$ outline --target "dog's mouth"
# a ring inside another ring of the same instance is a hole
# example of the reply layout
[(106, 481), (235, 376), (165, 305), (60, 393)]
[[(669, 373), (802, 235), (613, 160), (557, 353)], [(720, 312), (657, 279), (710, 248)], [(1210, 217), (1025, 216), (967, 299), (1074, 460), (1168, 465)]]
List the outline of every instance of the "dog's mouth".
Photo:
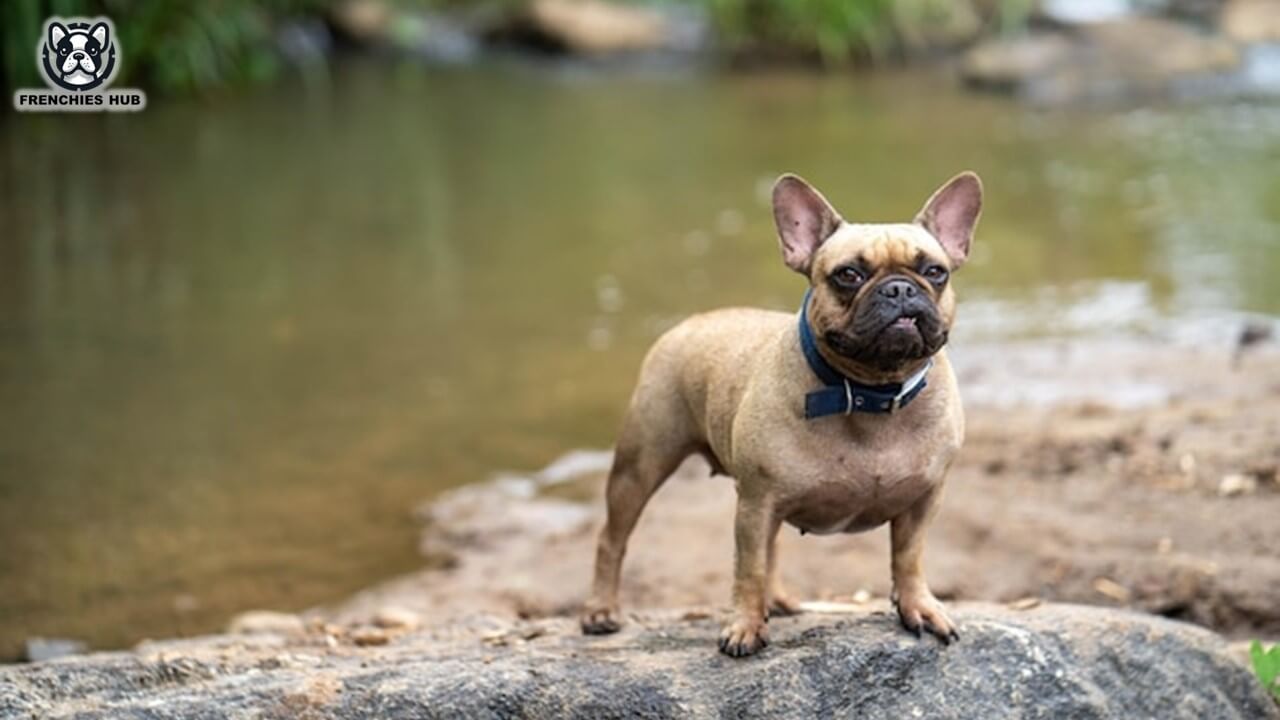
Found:
[(947, 333), (937, 317), (925, 311), (906, 309), (889, 314), (889, 318), (865, 318), (861, 328), (853, 327), (823, 332), (822, 337), (835, 353), (851, 360), (881, 369), (889, 370), (897, 368), (904, 362), (930, 356), (945, 344)]
[(917, 335), (921, 334), (917, 316), (911, 315), (903, 315), (898, 317), (885, 326), (883, 332), (902, 333), (911, 333)]

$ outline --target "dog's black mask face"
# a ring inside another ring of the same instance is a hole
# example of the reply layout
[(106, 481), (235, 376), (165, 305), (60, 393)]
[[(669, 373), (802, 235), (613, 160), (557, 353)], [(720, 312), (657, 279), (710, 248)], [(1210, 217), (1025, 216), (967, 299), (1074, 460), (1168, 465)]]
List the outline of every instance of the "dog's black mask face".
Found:
[[(95, 58), (100, 54), (102, 48), (100, 43), (90, 35), (79, 33), (78, 34), (65, 36), (57, 45), (56, 49), (60, 57), (66, 57), (76, 52), (81, 52)], [(81, 43), (84, 47), (76, 47)]]
[(948, 337), (948, 324), (939, 310), (936, 298), (945, 290), (947, 272), (944, 266), (929, 263), (930, 272), (939, 274), (939, 282), (924, 281), (918, 275), (899, 272), (882, 273), (875, 281), (850, 282), (865, 276), (862, 271), (841, 265), (828, 279), (830, 294), (825, 318), (829, 324), (823, 329), (822, 338), (834, 352), (859, 364), (883, 371), (893, 371), (907, 364), (933, 355), (945, 345)]

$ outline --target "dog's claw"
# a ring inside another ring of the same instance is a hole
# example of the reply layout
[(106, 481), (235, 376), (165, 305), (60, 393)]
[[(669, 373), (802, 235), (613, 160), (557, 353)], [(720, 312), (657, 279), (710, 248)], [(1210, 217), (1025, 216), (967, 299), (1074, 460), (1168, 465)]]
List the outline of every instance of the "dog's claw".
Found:
[(929, 593), (928, 595), (908, 595), (899, 598), (898, 607), (899, 618), (902, 625), (920, 640), (926, 631), (935, 637), (944, 645), (949, 645), (960, 638), (953, 624), (944, 611), (942, 605)]
[(922, 637), (922, 627), (918, 624), (914, 625), (907, 620), (906, 617), (899, 615), (900, 623), (904, 629), (913, 634), (918, 639)]
[(740, 621), (736, 621), (725, 630), (719, 640), (719, 648), (721, 652), (731, 657), (740, 658), (754, 654), (768, 645), (766, 625), (762, 622), (755, 623)]
[(594, 610), (584, 613), (580, 621), (582, 632), (588, 635), (602, 635), (615, 633), (620, 630), (621, 624), (616, 618), (614, 613), (609, 610)]
[(942, 632), (927, 620), (923, 622), (924, 630), (937, 638), (944, 645), (949, 645), (952, 641), (952, 635), (954, 634), (954, 630), (946, 633)]

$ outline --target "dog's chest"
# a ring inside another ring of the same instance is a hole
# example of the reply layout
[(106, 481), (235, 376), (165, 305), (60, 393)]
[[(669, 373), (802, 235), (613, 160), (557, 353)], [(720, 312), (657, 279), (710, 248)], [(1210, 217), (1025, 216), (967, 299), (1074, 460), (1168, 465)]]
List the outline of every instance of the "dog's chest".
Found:
[(941, 480), (936, 453), (920, 453), (892, 447), (882, 448), (848, 445), (810, 456), (794, 464), (786, 478), (779, 483), (778, 506), (787, 522), (806, 532), (818, 534), (864, 531), (888, 522), (912, 506)]

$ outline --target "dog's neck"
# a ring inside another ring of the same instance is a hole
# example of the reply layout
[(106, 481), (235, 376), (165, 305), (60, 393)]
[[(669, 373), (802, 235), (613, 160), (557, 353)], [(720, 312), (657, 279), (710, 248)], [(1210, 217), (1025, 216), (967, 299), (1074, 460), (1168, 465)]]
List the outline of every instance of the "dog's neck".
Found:
[(815, 345), (824, 360), (833, 368), (854, 382), (869, 386), (876, 386), (900, 384), (915, 375), (929, 362), (930, 358), (923, 358), (906, 362), (898, 368), (884, 369), (856, 362), (833, 351), (820, 337), (815, 337)]

